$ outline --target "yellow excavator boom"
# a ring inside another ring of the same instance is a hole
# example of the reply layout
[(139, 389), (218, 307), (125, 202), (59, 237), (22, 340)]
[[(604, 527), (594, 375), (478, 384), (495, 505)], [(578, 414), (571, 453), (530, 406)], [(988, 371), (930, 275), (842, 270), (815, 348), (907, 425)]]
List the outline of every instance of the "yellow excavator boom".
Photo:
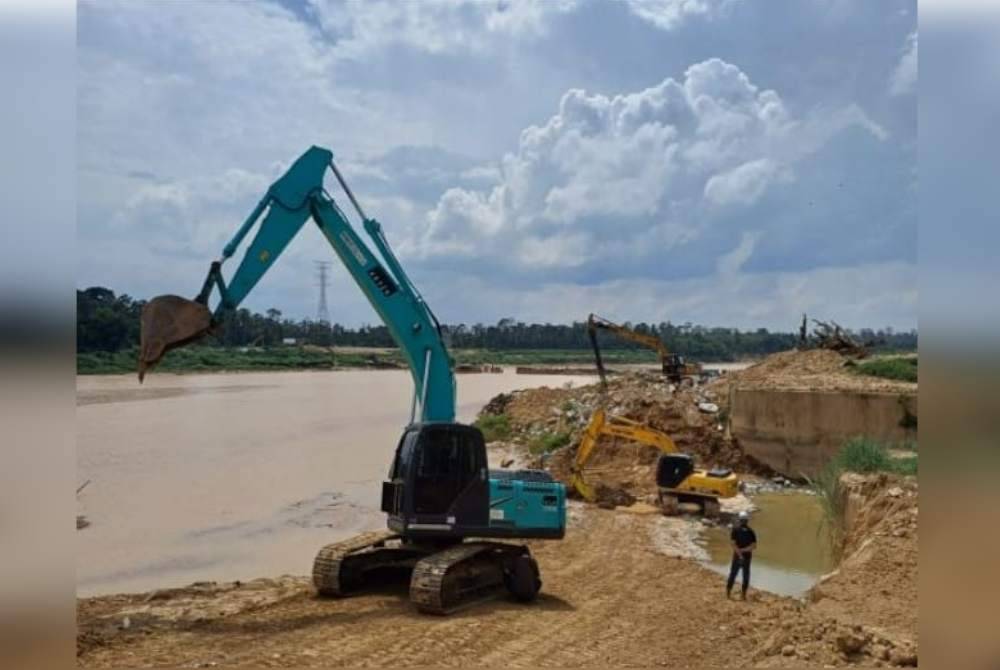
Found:
[(624, 417), (608, 416), (602, 408), (597, 408), (594, 412), (590, 421), (584, 431), (571, 470), (571, 484), (583, 498), (591, 502), (596, 501), (596, 492), (583, 476), (584, 469), (592, 457), (595, 448), (602, 435), (620, 437), (641, 444), (656, 447), (662, 453), (679, 453), (679, 449), (669, 436), (636, 421)]

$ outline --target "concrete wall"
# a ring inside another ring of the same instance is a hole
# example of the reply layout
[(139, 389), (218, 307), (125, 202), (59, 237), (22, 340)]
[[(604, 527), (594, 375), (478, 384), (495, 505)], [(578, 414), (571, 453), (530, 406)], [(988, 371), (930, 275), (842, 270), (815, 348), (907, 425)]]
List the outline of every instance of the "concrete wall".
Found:
[(891, 443), (916, 439), (917, 403), (915, 395), (850, 391), (803, 391), (764, 389), (733, 389), (731, 393), (730, 430), (745, 452), (788, 477), (815, 476), (848, 438), (861, 435)]

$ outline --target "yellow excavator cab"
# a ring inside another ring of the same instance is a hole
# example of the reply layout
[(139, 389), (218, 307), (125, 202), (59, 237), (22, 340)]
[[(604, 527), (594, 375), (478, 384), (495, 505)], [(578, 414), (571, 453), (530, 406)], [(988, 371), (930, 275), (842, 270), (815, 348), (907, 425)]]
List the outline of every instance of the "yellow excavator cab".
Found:
[(138, 364), (138, 376), (141, 383), (146, 372), (158, 363), (169, 350), (182, 346), (200, 338), (209, 332), (212, 326), (212, 314), (204, 304), (174, 295), (162, 295), (152, 299), (143, 307), (140, 322), (140, 348)]

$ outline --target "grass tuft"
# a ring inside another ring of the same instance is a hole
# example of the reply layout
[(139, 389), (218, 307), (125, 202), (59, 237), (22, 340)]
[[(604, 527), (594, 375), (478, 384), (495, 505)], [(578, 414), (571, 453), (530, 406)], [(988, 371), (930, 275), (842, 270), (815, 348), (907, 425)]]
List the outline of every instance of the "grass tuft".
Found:
[(823, 509), (825, 524), (817, 530), (821, 533), (825, 528), (830, 546), (836, 555), (843, 545), (846, 499), (841, 482), (841, 471), (835, 461), (830, 461), (821, 471), (815, 480), (807, 480), (816, 494)]
[(834, 460), (840, 470), (859, 473), (890, 472), (892, 467), (892, 459), (886, 447), (879, 442), (863, 437), (850, 439), (845, 443), (840, 452)]
[(857, 363), (852, 367), (856, 373), (869, 376), (909, 382), (918, 382), (918, 357), (904, 357), (881, 358)]
[(572, 436), (567, 432), (549, 432), (540, 435), (533, 439), (529, 445), (529, 451), (533, 454), (538, 455), (551, 452), (569, 444)]
[(914, 476), (918, 471), (917, 442), (908, 442), (901, 446), (914, 455), (901, 458), (894, 458), (885, 444), (865, 437), (856, 437), (847, 441), (835, 457), (828, 462), (816, 478), (808, 481), (817, 495), (823, 507), (827, 527), (832, 545), (837, 551), (841, 548), (844, 528), (846, 499), (841, 482), (841, 476), (846, 472), (853, 472), (865, 474), (882, 472)]
[(505, 414), (496, 415), (488, 414), (480, 417), (475, 421), (474, 425), (479, 428), (483, 435), (486, 442), (490, 442), (509, 439), (512, 433), (509, 417)]

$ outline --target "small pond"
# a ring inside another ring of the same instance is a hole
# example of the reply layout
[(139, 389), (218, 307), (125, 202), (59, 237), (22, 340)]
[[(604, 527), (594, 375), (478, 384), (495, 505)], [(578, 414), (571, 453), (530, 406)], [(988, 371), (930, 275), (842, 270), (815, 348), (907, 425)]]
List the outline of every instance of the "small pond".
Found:
[[(751, 587), (786, 596), (801, 598), (823, 575), (837, 567), (824, 522), (824, 512), (817, 496), (802, 492), (762, 493), (752, 499), (758, 510), (751, 514), (750, 524), (758, 537), (758, 548), (754, 553), (751, 571)], [(707, 528), (704, 534), (704, 546), (710, 557), (706, 564), (715, 571), (728, 576), (732, 553), (729, 536), (730, 526)]]

